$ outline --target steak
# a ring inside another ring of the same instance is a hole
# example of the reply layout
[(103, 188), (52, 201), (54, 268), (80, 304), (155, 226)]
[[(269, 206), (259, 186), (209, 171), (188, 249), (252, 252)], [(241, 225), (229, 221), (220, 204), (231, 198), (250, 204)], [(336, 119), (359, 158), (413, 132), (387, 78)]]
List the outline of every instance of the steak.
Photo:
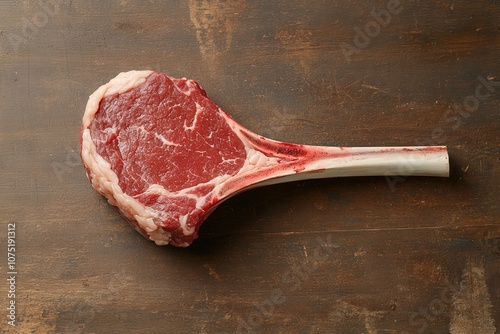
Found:
[(257, 135), (240, 125), (208, 98), (204, 89), (194, 80), (172, 78), (164, 74), (150, 71), (130, 71), (119, 75), (93, 93), (88, 101), (82, 123), (81, 138), (81, 156), (89, 179), (93, 187), (118, 209), (137, 231), (159, 245), (189, 246), (197, 237), (201, 224), (222, 201), (237, 193), (254, 187), (302, 179), (344, 176), (385, 175), (413, 175), (448, 176), (448, 159), (446, 147), (399, 147), (375, 148), (327, 147), (304, 145), (280, 142)]

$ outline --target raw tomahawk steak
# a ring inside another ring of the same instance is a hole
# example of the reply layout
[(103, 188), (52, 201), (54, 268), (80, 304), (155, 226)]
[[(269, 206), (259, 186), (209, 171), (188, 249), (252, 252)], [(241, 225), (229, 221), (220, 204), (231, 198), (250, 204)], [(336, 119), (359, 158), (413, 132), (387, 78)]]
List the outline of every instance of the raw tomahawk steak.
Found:
[[(136, 230), (159, 245), (189, 246), (197, 236), (201, 224), (221, 201), (238, 192), (257, 186), (306, 178), (363, 175), (393, 175), (397, 174), (447, 176), (448, 170), (446, 147), (382, 148), (351, 148), (310, 146), (277, 142), (252, 133), (237, 123), (227, 114), (213, 103), (197, 82), (186, 79), (174, 79), (164, 74), (148, 71), (132, 71), (120, 74), (91, 95), (84, 114), (81, 135), (81, 155), (89, 179), (96, 190), (121, 212)], [(408, 160), (412, 153), (414, 162)]]

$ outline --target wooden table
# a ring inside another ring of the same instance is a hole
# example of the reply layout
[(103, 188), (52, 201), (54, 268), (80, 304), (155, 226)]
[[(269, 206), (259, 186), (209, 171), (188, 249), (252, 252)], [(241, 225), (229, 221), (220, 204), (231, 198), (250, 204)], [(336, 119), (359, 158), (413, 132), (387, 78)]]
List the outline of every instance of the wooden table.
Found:
[[(86, 1), (80, 0), (0, 1), (0, 176), (1, 306), (0, 329), (8, 333), (494, 333), (500, 329), (500, 254), (499, 191), (500, 5), (495, 1), (290, 1)], [(151, 69), (198, 80), (218, 104), (249, 129), (275, 139), (317, 145), (352, 146), (447, 145), (451, 159), (450, 179), (416, 177), (396, 178), (373, 177), (320, 180), (285, 184), (252, 190), (223, 203), (203, 225), (200, 238), (189, 248), (159, 247), (139, 236), (109, 204), (90, 187), (79, 158), (79, 129), (88, 95), (117, 74), (132, 69)], [(15, 240), (15, 268), (8, 268), (6, 242)], [(11, 299), (15, 302), (15, 329), (7, 324)], [(8, 297), (10, 269), (14, 269), (15, 298)]]

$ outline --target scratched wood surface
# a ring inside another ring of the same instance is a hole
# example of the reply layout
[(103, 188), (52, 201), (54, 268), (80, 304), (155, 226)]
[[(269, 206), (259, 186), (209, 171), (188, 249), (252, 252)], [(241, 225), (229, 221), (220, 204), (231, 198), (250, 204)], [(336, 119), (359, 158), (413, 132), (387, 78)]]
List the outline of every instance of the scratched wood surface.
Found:
[[(495, 1), (370, 1), (244, 1), (86, 1), (0, 1), (0, 218), (1, 228), (0, 333), (495, 333), (500, 327), (500, 251), (499, 190), (500, 4)], [(80, 121), (88, 95), (122, 70), (151, 69), (198, 80), (218, 104), (251, 130), (275, 139), (317, 145), (361, 146), (447, 144), (451, 158), (450, 179), (412, 177), (387, 179), (380, 177), (322, 180), (286, 184), (248, 191), (222, 204), (203, 225), (200, 238), (189, 248), (158, 247), (136, 234), (110, 205), (90, 187), (77, 153)], [(16, 223), (16, 328), (7, 325), (7, 223)]]

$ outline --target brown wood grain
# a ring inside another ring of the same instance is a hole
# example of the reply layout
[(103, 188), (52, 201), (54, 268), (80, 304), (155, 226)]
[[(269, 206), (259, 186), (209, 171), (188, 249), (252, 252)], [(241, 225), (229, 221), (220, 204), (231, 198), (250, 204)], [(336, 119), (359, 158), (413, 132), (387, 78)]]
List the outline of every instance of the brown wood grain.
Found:
[[(7, 281), (0, 279), (0, 333), (316, 333), (495, 333), (500, 327), (500, 266), (499, 183), (498, 179), (500, 86), (500, 5), (494, 1), (401, 1), (399, 9), (360, 47), (356, 47), (356, 31), (376, 22), (371, 13), (389, 9), (393, 1), (191, 1), (0, 1), (0, 236), (2, 254), (6, 254), (7, 223), (16, 223), (16, 306), (16, 329), (7, 326)], [(151, 69), (196, 79), (222, 108), (250, 130), (275, 139), (307, 144), (336, 146), (447, 145), (451, 156), (451, 178), (445, 179), (414, 177), (387, 180), (383, 177), (319, 180), (278, 185), (246, 192), (223, 203), (202, 226), (200, 238), (188, 249), (157, 246), (139, 236), (111, 206), (91, 188), (77, 154), (80, 123), (88, 95), (119, 72), (133, 69)], [(360, 50), (346, 57), (341, 46), (347, 44)], [(1, 277), (7, 277), (6, 256), (1, 255)], [(478, 93), (481, 97), (478, 104), (463, 108)]]

